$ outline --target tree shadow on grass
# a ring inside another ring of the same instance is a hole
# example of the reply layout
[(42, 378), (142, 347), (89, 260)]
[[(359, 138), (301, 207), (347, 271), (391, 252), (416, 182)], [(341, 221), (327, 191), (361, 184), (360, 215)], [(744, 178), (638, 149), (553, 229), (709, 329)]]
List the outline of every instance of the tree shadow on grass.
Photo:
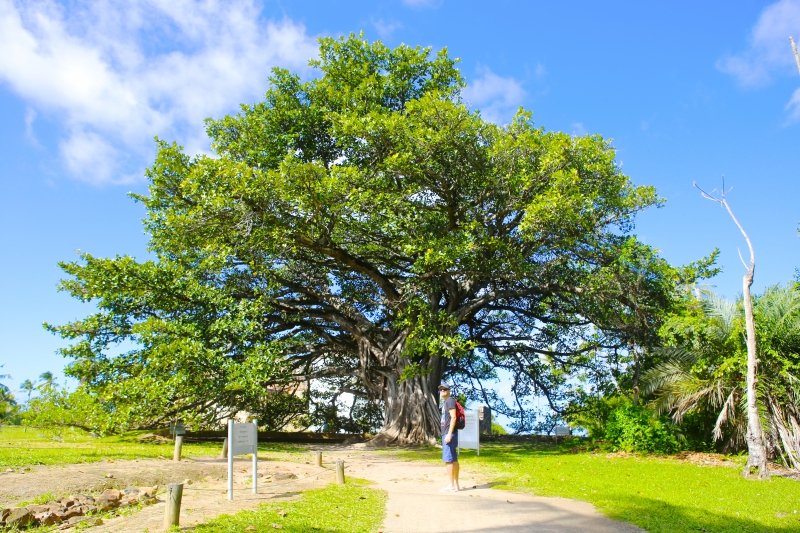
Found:
[(800, 514), (788, 516), (783, 524), (769, 525), (743, 517), (735, 517), (713, 513), (688, 507), (672, 505), (654, 499), (630, 497), (625, 500), (624, 508), (608, 517), (611, 521), (573, 511), (557, 502), (557, 497), (551, 503), (547, 498), (533, 502), (517, 501), (511, 496), (508, 503), (513, 505), (498, 507), (498, 502), (478, 500), (469, 502), (473, 506), (487, 506), (483, 513), (499, 513), (506, 517), (507, 524), (495, 526), (483, 526), (474, 529), (466, 528), (459, 529), (464, 533), (519, 533), (533, 531), (544, 533), (572, 533), (590, 531), (620, 531), (624, 532), (645, 531), (652, 533), (674, 533), (693, 532), (716, 533), (786, 533), (800, 531)]
[(610, 515), (611, 518), (636, 524), (650, 532), (734, 532), (738, 533), (795, 532), (800, 531), (800, 513), (784, 515), (769, 525), (751, 519), (745, 516), (734, 516), (710, 512), (709, 510), (671, 504), (660, 500), (624, 495), (618, 497), (617, 511)]

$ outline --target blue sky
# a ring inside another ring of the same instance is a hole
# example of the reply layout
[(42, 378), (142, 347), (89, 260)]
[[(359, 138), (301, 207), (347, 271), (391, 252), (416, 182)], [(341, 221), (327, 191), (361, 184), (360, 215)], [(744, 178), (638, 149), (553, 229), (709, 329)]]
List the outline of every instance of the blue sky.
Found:
[(62, 273), (56, 263), (75, 259), (82, 250), (99, 256), (146, 255), (147, 237), (141, 230), (142, 207), (126, 197), (128, 192), (147, 192), (142, 170), (153, 160), (153, 136), (177, 141), (194, 153), (208, 150), (201, 121), (236, 111), (239, 103), (257, 101), (266, 89), (266, 78), (272, 66), (283, 66), (311, 77), (306, 61), (316, 53), (316, 37), (363, 31), (368, 39), (449, 49), (470, 84), (464, 98), (488, 119), (505, 124), (520, 105), (532, 111), (537, 125), (574, 134), (596, 133), (613, 140), (621, 166), (635, 183), (654, 185), (667, 203), (640, 216), (636, 233), (676, 265), (692, 261), (719, 247), (724, 273), (710, 282), (728, 298), (740, 294), (742, 269), (737, 252), (747, 253), (744, 242), (725, 212), (692, 189), (693, 180), (708, 190), (719, 189), (724, 176), (730, 202), (754, 242), (757, 263), (755, 290), (792, 279), (800, 261), (800, 207), (800, 77), (789, 47), (789, 35), (800, 38), (800, 1), (559, 2), (432, 0), (194, 2), (186, 0), (24, 1), (0, 0), (0, 245), (0, 373), (11, 374), (11, 388), (48, 370), (60, 375), (65, 362), (56, 352), (63, 342), (42, 329), (42, 322), (63, 323), (87, 315), (92, 309), (55, 290)]

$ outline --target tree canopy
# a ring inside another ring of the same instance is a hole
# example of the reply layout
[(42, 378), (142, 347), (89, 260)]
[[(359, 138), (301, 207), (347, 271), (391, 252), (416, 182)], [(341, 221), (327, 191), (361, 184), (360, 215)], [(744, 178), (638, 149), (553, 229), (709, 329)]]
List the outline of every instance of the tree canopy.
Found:
[[(276, 427), (298, 410), (292, 390), (308, 379), (328, 381), (359, 399), (358, 409), (383, 411), (382, 437), (394, 442), (421, 442), (438, 434), (435, 388), (442, 379), (452, 380), (458, 389), (513, 417), (516, 431), (532, 430), (538, 421), (530, 400), (542, 394), (558, 412), (570, 395), (570, 377), (605, 357), (619, 357), (653, 341), (665, 309), (671, 306), (679, 273), (632, 234), (635, 213), (660, 203), (652, 187), (634, 186), (618, 165), (610, 142), (597, 135), (578, 136), (542, 130), (523, 109), (504, 127), (485, 121), (460, 100), (464, 82), (448, 52), (402, 46), (393, 49), (352, 35), (343, 39), (321, 38), (319, 59), (310, 62), (319, 75), (307, 81), (286, 70), (274, 69), (264, 101), (241, 107), (240, 114), (206, 122), (215, 155), (188, 156), (179, 146), (161, 140), (154, 164), (148, 169), (149, 195), (135, 197), (144, 204), (153, 259), (84, 257), (61, 266), (70, 277), (61, 286), (79, 299), (97, 302), (98, 312), (80, 321), (50, 328), (74, 343), (62, 351), (73, 360), (66, 370), (116, 413), (135, 423), (156, 423), (178, 414), (207, 421), (244, 409)], [(510, 376), (514, 402), (506, 402), (491, 387), (502, 369)]]
[[(11, 377), (7, 374), (0, 374), (0, 422), (8, 421), (16, 412), (17, 408), (17, 404), (13, 395), (9, 387), (1, 381)], [(0, 365), (1, 369), (3, 365)]]

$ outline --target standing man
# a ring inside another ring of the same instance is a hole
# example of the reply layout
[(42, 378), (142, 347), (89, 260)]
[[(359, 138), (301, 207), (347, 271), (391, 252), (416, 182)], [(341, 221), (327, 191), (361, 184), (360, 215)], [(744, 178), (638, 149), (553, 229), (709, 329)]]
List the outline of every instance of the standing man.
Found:
[(459, 466), (457, 454), (458, 440), (458, 435), (456, 429), (456, 400), (451, 395), (450, 385), (442, 384), (438, 388), (442, 402), (441, 413), (442, 447), (442, 458), (446, 466), (449, 484), (441, 490), (449, 492), (456, 492), (460, 490), (459, 481)]

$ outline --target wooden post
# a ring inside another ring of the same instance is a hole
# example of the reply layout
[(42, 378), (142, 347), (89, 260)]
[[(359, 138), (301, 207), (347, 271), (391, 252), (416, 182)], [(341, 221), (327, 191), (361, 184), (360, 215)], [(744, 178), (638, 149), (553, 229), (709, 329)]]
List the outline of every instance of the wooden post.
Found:
[(258, 452), (257, 448), (258, 436), (258, 427), (257, 420), (253, 419), (252, 423), (254, 427), (255, 439), (254, 443), (252, 457), (252, 493), (257, 495), (257, 481), (258, 459)]
[(168, 484), (167, 489), (165, 512), (163, 526), (165, 531), (167, 531), (173, 526), (178, 526), (179, 524), (181, 501), (182, 499), (183, 483), (174, 483), (172, 484)]
[(229, 438), (225, 437), (223, 443), (222, 451), (220, 457), (221, 458), (227, 458), (228, 452), (228, 439)]
[(345, 484), (344, 467), (344, 461), (340, 460), (337, 460), (336, 465), (336, 470), (337, 484)]
[(233, 454), (234, 446), (233, 441), (234, 421), (231, 419), (228, 420), (228, 436), (226, 440), (228, 444), (227, 465), (228, 487), (228, 500), (233, 500)]
[(175, 437), (175, 446), (174, 450), (173, 461), (177, 462), (181, 460), (181, 455), (183, 438), (182, 434)]
[(316, 466), (321, 467), (322, 467), (322, 455), (321, 451), (316, 451), (315, 454), (315, 462)]

